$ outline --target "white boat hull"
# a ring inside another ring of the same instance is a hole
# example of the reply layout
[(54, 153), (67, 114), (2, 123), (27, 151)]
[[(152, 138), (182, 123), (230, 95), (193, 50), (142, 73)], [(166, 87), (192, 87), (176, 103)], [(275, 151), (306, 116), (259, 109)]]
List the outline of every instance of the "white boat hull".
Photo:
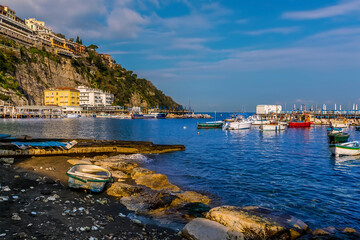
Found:
[(252, 122), (248, 121), (239, 121), (241, 122), (236, 121), (234, 122), (227, 122), (224, 126), (224, 130), (236, 130), (247, 129), (251, 128)]
[(280, 124), (278, 125), (264, 124), (260, 126), (260, 130), (263, 131), (279, 131), (284, 130), (286, 129), (286, 125), (282, 125)]
[(331, 152), (336, 156), (351, 156), (360, 155), (360, 147), (359, 143), (355, 142), (347, 142), (349, 143), (345, 143), (333, 145), (330, 148)]
[(270, 124), (270, 121), (268, 120), (254, 120), (252, 124), (253, 125), (259, 125)]

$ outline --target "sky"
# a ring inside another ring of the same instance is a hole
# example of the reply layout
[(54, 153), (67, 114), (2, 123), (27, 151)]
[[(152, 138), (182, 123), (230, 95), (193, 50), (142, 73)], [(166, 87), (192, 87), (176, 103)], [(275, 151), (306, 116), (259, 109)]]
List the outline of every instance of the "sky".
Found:
[(184, 106), (190, 106), (197, 111), (255, 111), (256, 104), (282, 104), (285, 109), (292, 109), (294, 104), (298, 107), (302, 104), (319, 108), (323, 104), (327, 104), (327, 109), (334, 109), (334, 104), (342, 105), (342, 109), (352, 109), (353, 104), (360, 104), (360, 0), (216, 0), (56, 0), (1, 0), (0, 4), (10, 6), (20, 18), (34, 17), (43, 21), (56, 32), (61, 32), (68, 38), (79, 36), (85, 45), (95, 44), (99, 46), (98, 52), (111, 54), (117, 63), (154, 83), (155, 86)]

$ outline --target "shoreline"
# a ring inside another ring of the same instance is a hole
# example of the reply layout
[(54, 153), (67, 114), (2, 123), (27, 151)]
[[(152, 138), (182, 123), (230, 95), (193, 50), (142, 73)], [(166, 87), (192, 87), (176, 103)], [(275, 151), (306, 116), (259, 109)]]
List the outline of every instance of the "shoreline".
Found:
[(131, 219), (126, 216), (132, 213), (113, 197), (103, 194), (88, 194), (84, 191), (80, 190), (71, 190), (59, 180), (50, 178), (38, 173), (13, 165), (4, 164), (0, 168), (1, 194), (0, 235), (0, 239), (26, 238), (29, 239), (82, 239), (181, 239), (178, 235), (176, 231), (153, 224), (145, 224), (136, 218)]

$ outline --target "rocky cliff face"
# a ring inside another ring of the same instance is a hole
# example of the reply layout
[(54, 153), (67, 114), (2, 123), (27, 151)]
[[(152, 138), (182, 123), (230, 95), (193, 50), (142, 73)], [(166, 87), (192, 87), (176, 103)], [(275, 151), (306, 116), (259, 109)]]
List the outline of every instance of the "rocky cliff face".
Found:
[(115, 95), (115, 104), (131, 107), (130, 106), (174, 108), (181, 108), (181, 106), (165, 95), (150, 82), (145, 79), (138, 78), (136, 74), (123, 68), (119, 65), (110, 67), (96, 52), (91, 51), (81, 58), (74, 59), (64, 58), (44, 49), (30, 48), (26, 47), (7, 39), (0, 38), (0, 99), (4, 101), (11, 102), (17, 105), (39, 105), (43, 104), (44, 98), (43, 93), (44, 89), (56, 87), (76, 87), (80, 85), (90, 86), (111, 92)]

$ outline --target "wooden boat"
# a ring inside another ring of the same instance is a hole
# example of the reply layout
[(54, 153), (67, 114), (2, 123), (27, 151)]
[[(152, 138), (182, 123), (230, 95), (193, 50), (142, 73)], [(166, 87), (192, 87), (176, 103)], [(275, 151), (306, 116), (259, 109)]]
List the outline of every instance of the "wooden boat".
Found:
[(211, 122), (197, 123), (197, 128), (199, 129), (203, 129), (218, 128), (222, 128), (223, 124), (223, 122), (221, 121), (213, 121)]
[(302, 121), (290, 121), (289, 124), (289, 128), (298, 128), (311, 127), (312, 122)]
[(70, 188), (81, 188), (88, 189), (93, 192), (101, 192), (104, 188), (106, 184), (112, 179), (112, 175), (110, 171), (101, 167), (95, 165), (85, 164), (79, 164), (71, 167), (66, 173), (69, 177), (68, 184)]
[(281, 122), (272, 122), (274, 123), (260, 125), (260, 130), (263, 131), (279, 131), (284, 130), (286, 129), (286, 125), (284, 124), (279, 123)]
[(344, 143), (348, 141), (350, 134), (346, 133), (332, 133), (328, 134), (329, 139), (329, 143), (332, 144), (340, 143)]
[(331, 145), (330, 148), (331, 152), (336, 156), (351, 156), (360, 155), (360, 145), (358, 141), (352, 141), (354, 142), (350, 142), (335, 144)]

